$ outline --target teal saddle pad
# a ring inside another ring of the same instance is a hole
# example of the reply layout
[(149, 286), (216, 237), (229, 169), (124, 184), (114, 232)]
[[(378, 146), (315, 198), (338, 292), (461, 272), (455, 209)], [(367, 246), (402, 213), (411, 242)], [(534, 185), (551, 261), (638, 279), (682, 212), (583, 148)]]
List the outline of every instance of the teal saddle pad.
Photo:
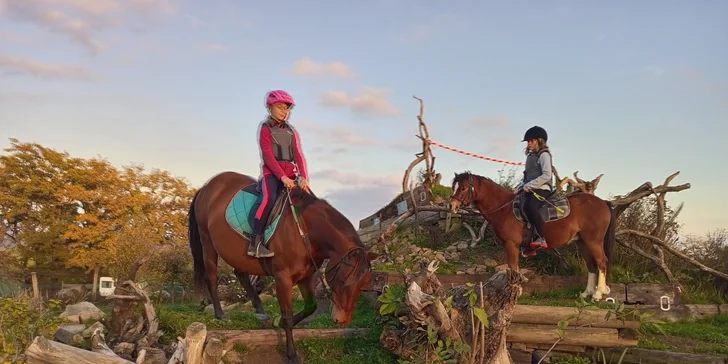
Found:
[[(249, 240), (253, 230), (249, 218), (251, 209), (259, 196), (256, 189), (256, 185), (252, 185), (238, 191), (233, 197), (226, 208), (225, 215), (227, 221), (231, 228), (235, 230), (240, 235)], [(275, 206), (271, 211), (271, 215), (276, 214), (275, 218), (269, 222), (264, 231), (264, 243), (267, 244), (275, 232), (282, 215), (282, 209), (276, 209), (277, 201), (268, 201)], [(278, 199), (286, 195), (283, 193), (278, 193)]]

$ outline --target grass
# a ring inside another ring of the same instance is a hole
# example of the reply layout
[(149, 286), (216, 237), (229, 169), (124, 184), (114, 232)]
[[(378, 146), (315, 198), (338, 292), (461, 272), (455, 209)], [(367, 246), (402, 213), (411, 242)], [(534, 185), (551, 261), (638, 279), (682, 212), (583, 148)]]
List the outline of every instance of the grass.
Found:
[(689, 320), (685, 319), (674, 322), (668, 322), (661, 326), (662, 332), (655, 328), (647, 328), (645, 336), (640, 339), (639, 343), (639, 347), (657, 350), (694, 353), (702, 353), (718, 355), (728, 357), (728, 314), (720, 314), (709, 317)]

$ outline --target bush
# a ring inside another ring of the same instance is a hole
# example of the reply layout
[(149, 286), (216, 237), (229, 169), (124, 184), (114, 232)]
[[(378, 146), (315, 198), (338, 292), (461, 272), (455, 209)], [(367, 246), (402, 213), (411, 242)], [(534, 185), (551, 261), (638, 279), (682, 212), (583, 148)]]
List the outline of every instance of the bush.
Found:
[(42, 306), (36, 303), (24, 292), (12, 298), (0, 298), (0, 362), (17, 362), (24, 354), (25, 350), (32, 342), (36, 336), (42, 336), (51, 339), (63, 321), (58, 316), (62, 302), (55, 300), (49, 300), (46, 307), (33, 307)]

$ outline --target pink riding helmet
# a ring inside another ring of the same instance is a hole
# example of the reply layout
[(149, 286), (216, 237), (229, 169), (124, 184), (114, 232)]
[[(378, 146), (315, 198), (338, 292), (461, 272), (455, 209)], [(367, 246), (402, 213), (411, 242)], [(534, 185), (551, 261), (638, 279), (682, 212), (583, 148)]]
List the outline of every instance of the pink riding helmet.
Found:
[(291, 95), (285, 91), (281, 90), (275, 90), (269, 92), (266, 96), (266, 106), (270, 106), (280, 102), (288, 104), (291, 107), (295, 106), (295, 103)]

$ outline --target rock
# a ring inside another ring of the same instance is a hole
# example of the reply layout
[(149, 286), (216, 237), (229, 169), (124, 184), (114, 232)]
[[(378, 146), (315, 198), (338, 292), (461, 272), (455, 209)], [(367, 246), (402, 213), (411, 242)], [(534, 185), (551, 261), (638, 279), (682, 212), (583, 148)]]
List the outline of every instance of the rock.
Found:
[(102, 319), (105, 315), (104, 313), (100, 311), (101, 312), (81, 312), (78, 316), (80, 322), (83, 323), (93, 319), (98, 320)]
[(489, 267), (491, 268), (496, 267), (500, 264), (498, 262), (493, 259), (489, 258), (485, 258), (483, 262), (485, 266)]
[(169, 361), (166, 358), (165, 352), (161, 349), (157, 348), (143, 347), (142, 349), (146, 350), (145, 360), (141, 364), (165, 364)]
[(470, 275), (475, 275), (476, 273), (476, 268), (467, 268), (465, 272)]
[(85, 325), (79, 324), (72, 324), (68, 325), (63, 325), (59, 327), (54, 336), (57, 341), (70, 345), (76, 344), (80, 343), (84, 341), (83, 336), (80, 334), (86, 329)]
[(460, 249), (457, 248), (459, 247), (455, 245), (450, 245), (444, 250), (449, 253), (456, 252)]
[(403, 256), (398, 256), (395, 260), (396, 262), (401, 264), (402, 263), (405, 261), (405, 257)]
[(496, 272), (498, 272), (505, 271), (508, 267), (508, 265), (506, 264), (502, 264), (495, 267), (494, 268)]
[(475, 268), (476, 274), (482, 274), (486, 272), (487, 271), (487, 267), (483, 266), (476, 266)]
[(66, 306), (65, 311), (58, 316), (64, 318), (70, 316), (77, 316), (83, 313), (100, 313), (102, 319), (106, 315), (93, 304), (89, 302), (81, 302), (76, 304)]
[(448, 262), (443, 253), (439, 252), (435, 254), (435, 259), (441, 262), (446, 263)]
[(451, 254), (451, 259), (456, 260), (460, 259), (461, 255), (460, 252), (455, 252)]
[(99, 328), (103, 330), (105, 329), (104, 325), (97, 321), (93, 324), (87, 328), (83, 330), (82, 335), (83, 338), (87, 338), (91, 337), (96, 329)]
[(131, 357), (131, 355), (134, 351), (135, 346), (134, 344), (125, 342), (122, 342), (114, 346), (113, 351), (115, 353), (120, 356), (125, 357)]
[(69, 316), (63, 317), (64, 324), (65, 323), (77, 324), (81, 323), (81, 322), (78, 315), (72, 315), (74, 316)]
[(272, 301), (276, 299), (272, 296), (268, 294), (260, 294), (260, 298), (262, 302)]
[(422, 249), (420, 247), (416, 246), (412, 246), (411, 251), (414, 253), (419, 253)]
[(460, 251), (467, 249), (469, 246), (470, 245), (466, 242), (462, 242), (457, 245), (457, 249)]
[(456, 275), (463, 275), (466, 273), (462, 271), (458, 271), (457, 270)]

